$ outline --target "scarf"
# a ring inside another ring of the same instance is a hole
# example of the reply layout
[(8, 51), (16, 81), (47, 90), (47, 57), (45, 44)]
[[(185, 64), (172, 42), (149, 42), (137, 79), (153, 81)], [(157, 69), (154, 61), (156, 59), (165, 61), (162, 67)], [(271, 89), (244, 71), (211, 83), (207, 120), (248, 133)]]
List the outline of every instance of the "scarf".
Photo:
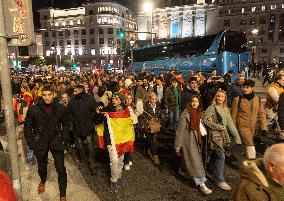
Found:
[(197, 131), (198, 135), (198, 144), (201, 145), (202, 143), (202, 137), (200, 129), (200, 121), (202, 113), (200, 109), (201, 108), (195, 109), (194, 110), (191, 106), (190, 108), (190, 112), (189, 110), (190, 116), (190, 130), (195, 131)]
[(256, 94), (252, 93), (250, 94), (243, 94), (243, 97), (248, 100), (249, 100), (249, 101), (253, 99), (255, 95)]

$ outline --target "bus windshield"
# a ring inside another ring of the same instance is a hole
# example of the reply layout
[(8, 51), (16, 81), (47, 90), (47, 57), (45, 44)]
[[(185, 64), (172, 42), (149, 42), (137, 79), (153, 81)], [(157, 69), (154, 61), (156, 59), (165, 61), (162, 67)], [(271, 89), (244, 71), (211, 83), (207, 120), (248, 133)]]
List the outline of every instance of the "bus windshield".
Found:
[(239, 53), (247, 51), (247, 42), (245, 34), (240, 33), (232, 31), (229, 31), (225, 32), (221, 40), (219, 48), (219, 53), (222, 52), (226, 51), (234, 53)]
[(134, 49), (133, 54), (134, 62), (152, 61), (165, 59), (172, 58), (184, 58), (194, 56), (199, 56), (205, 53), (211, 46), (216, 36), (217, 35), (209, 35), (211, 36), (206, 36), (198, 38), (191, 39), (187, 39), (180, 42), (170, 43), (167, 44), (150, 47), (140, 48), (138, 49)]

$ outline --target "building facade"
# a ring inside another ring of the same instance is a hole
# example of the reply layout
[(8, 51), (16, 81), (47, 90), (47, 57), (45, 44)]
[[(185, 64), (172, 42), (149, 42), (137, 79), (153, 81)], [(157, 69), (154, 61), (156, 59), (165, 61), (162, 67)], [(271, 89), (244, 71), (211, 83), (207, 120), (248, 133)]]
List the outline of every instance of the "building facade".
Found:
[(41, 30), (43, 38), (43, 46), (44, 56), (51, 57), (55, 55), (58, 65), (63, 65), (63, 60), (70, 59), (73, 64), (79, 62), (83, 65), (91, 65), (94, 67), (104, 67), (105, 65), (110, 63), (121, 68), (122, 64), (118, 56), (117, 51), (119, 43), (117, 36), (117, 30), (122, 29), (131, 33), (137, 29), (137, 20), (134, 14), (134, 12), (126, 7), (114, 2), (99, 2), (95, 3), (88, 3), (84, 4), (80, 7), (67, 9), (59, 9), (49, 8), (40, 10), (40, 16)]
[(251, 0), (245, 1), (229, 0), (219, 0), (218, 3), (219, 12), (218, 17), (218, 31), (227, 28), (246, 33), (251, 53), (251, 62), (260, 63), (265, 62), (269, 63), (274, 62), (279, 62), (284, 63), (284, 0), (272, 0), (268, 1), (262, 0)]
[[(171, 6), (174, 4), (166, 3), (169, 1), (164, 1), (165, 5), (170, 5), (171, 7), (154, 8), (151, 14), (142, 12), (138, 15), (138, 32), (151, 32), (151, 26), (152, 28), (152, 32), (156, 33), (155, 38), (157, 39), (180, 38), (202, 36), (211, 34), (216, 33), (217, 29), (217, 23), (218, 11), (217, 7), (213, 4), (201, 3), (199, 2), (194, 4), (175, 6)], [(150, 38), (152, 36), (149, 34), (138, 34), (139, 40), (145, 40)], [(185, 1), (188, 2), (193, 2), (191, 1)]]

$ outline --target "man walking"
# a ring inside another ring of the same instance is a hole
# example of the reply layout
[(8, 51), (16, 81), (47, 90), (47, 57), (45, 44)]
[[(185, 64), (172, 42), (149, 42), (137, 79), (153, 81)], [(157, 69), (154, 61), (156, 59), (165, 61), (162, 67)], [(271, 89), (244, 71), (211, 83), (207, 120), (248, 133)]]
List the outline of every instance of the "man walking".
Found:
[(24, 127), (24, 133), (27, 143), (31, 150), (33, 150), (38, 162), (38, 171), (41, 181), (38, 187), (38, 193), (41, 194), (45, 191), (45, 185), (47, 177), (48, 152), (50, 151), (54, 159), (54, 164), (58, 175), (58, 179), (60, 195), (60, 201), (66, 201), (67, 176), (66, 169), (64, 165), (64, 157), (65, 143), (68, 139), (67, 124), (65, 116), (65, 107), (62, 105), (54, 101), (55, 96), (55, 92), (52, 86), (48, 85), (43, 87), (42, 92), (42, 98), (37, 104), (30, 107), (27, 113), (26, 119)]
[(247, 159), (256, 159), (256, 153), (254, 143), (254, 137), (255, 129), (257, 125), (257, 121), (259, 121), (260, 127), (263, 133), (264, 133), (268, 130), (266, 120), (266, 114), (263, 106), (259, 97), (255, 95), (254, 90), (255, 82), (251, 80), (246, 80), (243, 84), (243, 95), (235, 98), (233, 101), (231, 113), (232, 114), (232, 118), (238, 130), (243, 144), (246, 145), (247, 153)]

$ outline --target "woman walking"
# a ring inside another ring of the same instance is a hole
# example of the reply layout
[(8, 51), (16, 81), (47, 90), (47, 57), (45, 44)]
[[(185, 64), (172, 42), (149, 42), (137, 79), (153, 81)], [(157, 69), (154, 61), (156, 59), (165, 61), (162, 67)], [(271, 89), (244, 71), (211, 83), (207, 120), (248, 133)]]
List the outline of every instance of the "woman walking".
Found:
[[(133, 96), (130, 94), (126, 96), (126, 100), (125, 101), (126, 105), (128, 108), (130, 112), (131, 117), (133, 122), (134, 130), (137, 126), (138, 122), (138, 118), (143, 112), (143, 105), (142, 100), (137, 101), (137, 105), (135, 107), (133, 100)], [(126, 152), (124, 156), (124, 169), (126, 170), (130, 170), (130, 166), (132, 165), (131, 154), (130, 152)]]
[(147, 141), (147, 147), (148, 151), (147, 152), (150, 158), (153, 162), (156, 165), (160, 165), (160, 160), (157, 154), (157, 136), (160, 131), (160, 123), (158, 120), (162, 119), (161, 118), (162, 111), (159, 106), (157, 100), (158, 102), (157, 96), (153, 91), (150, 95), (150, 99), (144, 106), (144, 111), (141, 117), (142, 132), (145, 132)]
[(202, 136), (200, 127), (200, 123), (202, 114), (202, 108), (200, 102), (199, 96), (192, 96), (187, 107), (181, 115), (178, 125), (175, 141), (175, 146), (177, 155), (181, 155), (182, 164), (186, 171), (189, 176), (193, 177), (196, 185), (200, 190), (203, 194), (207, 195), (213, 193), (210, 189), (206, 187), (205, 182), (206, 180), (204, 167), (202, 161), (201, 147), (203, 143), (202, 140)]
[(209, 127), (208, 138), (208, 145), (212, 151), (208, 168), (208, 173), (212, 175), (215, 182), (217, 186), (224, 190), (231, 190), (231, 188), (225, 181), (224, 175), (225, 155), (225, 147), (229, 145), (230, 140), (227, 129), (229, 130), (236, 144), (241, 144), (241, 140), (237, 129), (233, 121), (229, 110), (227, 106), (227, 96), (226, 91), (220, 90), (216, 93), (211, 105), (207, 109), (204, 114), (203, 118), (203, 122)]

